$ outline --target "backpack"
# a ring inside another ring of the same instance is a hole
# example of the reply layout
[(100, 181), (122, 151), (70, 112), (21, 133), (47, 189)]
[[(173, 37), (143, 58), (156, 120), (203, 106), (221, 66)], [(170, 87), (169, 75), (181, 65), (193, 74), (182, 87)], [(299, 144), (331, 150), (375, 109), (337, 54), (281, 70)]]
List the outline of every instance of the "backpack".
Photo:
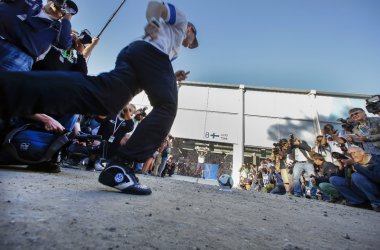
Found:
[(31, 164), (46, 162), (50, 161), (58, 154), (62, 147), (66, 145), (70, 141), (66, 134), (57, 134), (44, 131), (36, 129), (35, 124), (26, 124), (13, 130), (7, 134), (5, 138), (3, 143), (2, 148), (12, 159), (22, 163)]

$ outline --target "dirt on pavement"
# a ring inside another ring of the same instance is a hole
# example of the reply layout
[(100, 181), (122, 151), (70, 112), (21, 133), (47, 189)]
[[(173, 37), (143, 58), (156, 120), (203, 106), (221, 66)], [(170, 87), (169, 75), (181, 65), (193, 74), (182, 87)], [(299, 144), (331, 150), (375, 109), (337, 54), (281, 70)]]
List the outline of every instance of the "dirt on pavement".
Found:
[(120, 193), (97, 182), (98, 173), (65, 168), (58, 174), (31, 172), (22, 168), (0, 167), (0, 249), (184, 249), (362, 249), (380, 249), (380, 213), (369, 210), (355, 208), (313, 200), (260, 193), (235, 189), (231, 192), (223, 192), (216, 186), (193, 183), (178, 180), (139, 175), (140, 181), (152, 188), (153, 194), (149, 196), (133, 196)]

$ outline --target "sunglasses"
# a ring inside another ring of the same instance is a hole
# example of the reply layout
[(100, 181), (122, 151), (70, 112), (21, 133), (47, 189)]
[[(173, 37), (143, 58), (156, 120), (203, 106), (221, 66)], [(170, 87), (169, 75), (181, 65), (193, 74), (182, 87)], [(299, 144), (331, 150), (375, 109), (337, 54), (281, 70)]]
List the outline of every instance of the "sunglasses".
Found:
[(356, 112), (355, 112), (349, 115), (351, 116), (349, 117), (353, 117), (358, 115), (363, 112), (358, 111)]
[(125, 109), (123, 109), (123, 112), (133, 112), (133, 110), (129, 108)]

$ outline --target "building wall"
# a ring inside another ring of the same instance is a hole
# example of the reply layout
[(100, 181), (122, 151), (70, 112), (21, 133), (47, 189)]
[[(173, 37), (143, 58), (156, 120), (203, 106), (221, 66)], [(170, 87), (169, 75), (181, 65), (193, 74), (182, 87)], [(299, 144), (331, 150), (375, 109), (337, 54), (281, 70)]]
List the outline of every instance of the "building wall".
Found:
[[(307, 141), (312, 146), (316, 135), (320, 133), (320, 128), (328, 122), (340, 127), (336, 122), (337, 118), (346, 118), (348, 110), (353, 107), (360, 107), (365, 108), (365, 99), (370, 96), (350, 94), (319, 92), (312, 90), (308, 91), (252, 87), (233, 85), (225, 85), (187, 82), (179, 88), (179, 96), (178, 113), (170, 133), (175, 137), (232, 144), (234, 148), (234, 157), (240, 160), (234, 162), (234, 170), (239, 169), (243, 159), (241, 155), (244, 150), (244, 146), (252, 146), (264, 148), (269, 148), (281, 138), (289, 138), (290, 133), (295, 133), (297, 137)], [(131, 101), (138, 106), (149, 106), (148, 99), (144, 93), (141, 93)]]

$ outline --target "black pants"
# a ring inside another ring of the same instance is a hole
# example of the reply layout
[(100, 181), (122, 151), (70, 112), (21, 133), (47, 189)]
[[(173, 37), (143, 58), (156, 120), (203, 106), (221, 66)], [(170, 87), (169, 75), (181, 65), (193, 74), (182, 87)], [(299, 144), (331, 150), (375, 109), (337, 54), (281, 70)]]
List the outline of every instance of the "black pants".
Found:
[(61, 114), (91, 114), (114, 115), (137, 94), (143, 89), (147, 94), (153, 109), (137, 128), (127, 144), (119, 149), (118, 155), (126, 160), (142, 162), (151, 157), (169, 132), (175, 118), (177, 109), (177, 87), (174, 73), (168, 56), (146, 42), (138, 41), (130, 44), (119, 53), (114, 70), (95, 76), (86, 76), (80, 73), (51, 71), (41, 72), (0, 72), (0, 118), (38, 113)]

